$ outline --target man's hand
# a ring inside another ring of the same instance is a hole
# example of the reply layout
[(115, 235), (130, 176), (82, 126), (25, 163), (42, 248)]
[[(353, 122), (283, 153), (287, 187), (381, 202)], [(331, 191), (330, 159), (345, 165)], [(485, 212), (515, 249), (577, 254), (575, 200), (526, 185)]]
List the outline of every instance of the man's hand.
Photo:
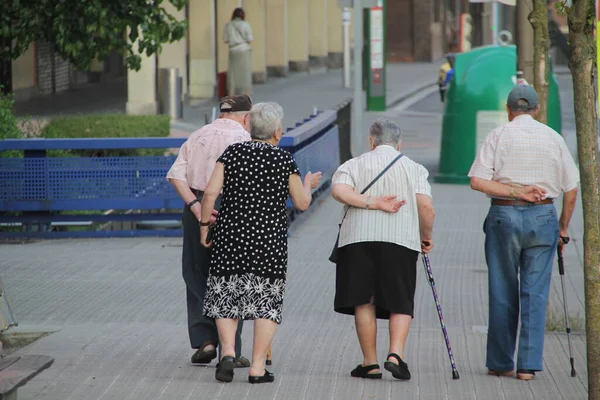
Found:
[(564, 231), (561, 230), (559, 234), (558, 245), (558, 249), (561, 255), (562, 255), (564, 248), (569, 242), (570, 241), (570, 237), (568, 236), (568, 232)]
[(209, 226), (200, 226), (201, 239), (201, 243), (204, 247), (208, 248), (212, 247), (212, 240), (211, 242), (207, 242)]
[(304, 182), (304, 186), (310, 186), (311, 189), (315, 189), (318, 185), (320, 182), (322, 174), (321, 172), (311, 173), (310, 171), (305, 175)]
[[(198, 221), (200, 221), (202, 217), (201, 214), (201, 203), (198, 202), (193, 205), (190, 209)], [(211, 217), (209, 219), (210, 224), (213, 225), (215, 224), (219, 213), (218, 211), (213, 209)]]
[(429, 254), (431, 251), (433, 247), (433, 243), (432, 240), (423, 240), (421, 243), (421, 252), (424, 254)]
[(517, 198), (530, 202), (536, 202), (540, 201), (545, 198), (547, 192), (543, 189), (533, 185), (528, 186), (515, 188), (514, 192)]
[(380, 196), (375, 198), (374, 205), (374, 209), (382, 211), (389, 213), (397, 213), (399, 210), (406, 203), (405, 199), (401, 201), (397, 200), (397, 196)]
[(190, 211), (193, 213), (197, 220), (200, 220), (201, 218), (201, 202), (197, 202), (190, 207)]

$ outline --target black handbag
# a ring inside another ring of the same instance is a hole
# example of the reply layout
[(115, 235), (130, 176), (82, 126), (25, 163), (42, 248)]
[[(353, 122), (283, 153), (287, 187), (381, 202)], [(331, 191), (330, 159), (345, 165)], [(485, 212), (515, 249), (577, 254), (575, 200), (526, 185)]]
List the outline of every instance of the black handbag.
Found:
[[(329, 261), (333, 263), (337, 263), (338, 257), (338, 249), (339, 239), (341, 227), (350, 207), (347, 206), (342, 219), (339, 225), (338, 234), (333, 248), (331, 253), (329, 257)], [(393, 166), (403, 155), (402, 152), (376, 176), (363, 190), (360, 194), (363, 194)]]

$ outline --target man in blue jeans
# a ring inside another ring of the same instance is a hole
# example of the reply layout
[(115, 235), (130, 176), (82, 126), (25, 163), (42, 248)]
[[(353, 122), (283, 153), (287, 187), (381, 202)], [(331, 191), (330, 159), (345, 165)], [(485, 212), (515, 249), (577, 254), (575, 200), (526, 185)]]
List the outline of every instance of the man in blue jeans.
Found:
[[(561, 249), (568, 241), (568, 227), (576, 202), (579, 174), (574, 161), (562, 137), (557, 132), (532, 118), (539, 112), (538, 95), (532, 87), (520, 84), (512, 90), (507, 99), (508, 123), (495, 129), (487, 136), (469, 172), (472, 189), (483, 192), (491, 198), (491, 206), (484, 224), (486, 261), (488, 266), (489, 300), (489, 319), (486, 366), (490, 375), (513, 376), (519, 312), (521, 319), (517, 364), (517, 379), (532, 380), (536, 371), (542, 371), (543, 349), (546, 311), (554, 257), (558, 245)], [(553, 201), (563, 193), (562, 211), (559, 220)]]

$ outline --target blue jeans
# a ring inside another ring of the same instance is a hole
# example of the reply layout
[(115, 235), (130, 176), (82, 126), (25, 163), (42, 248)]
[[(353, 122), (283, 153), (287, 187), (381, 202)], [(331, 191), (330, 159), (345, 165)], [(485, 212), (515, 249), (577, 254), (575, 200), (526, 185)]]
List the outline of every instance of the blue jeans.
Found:
[(556, 251), (559, 233), (557, 214), (553, 204), (530, 206), (491, 206), (484, 225), (486, 235), (485, 252), (488, 267), (489, 299), (489, 324), (487, 340), (487, 354), (486, 365), (488, 369), (498, 371), (510, 371), (514, 369), (513, 359), (517, 337), (518, 320), (520, 310), (521, 323), (518, 352), (517, 369), (542, 371), (542, 364), (546, 311), (554, 257)]

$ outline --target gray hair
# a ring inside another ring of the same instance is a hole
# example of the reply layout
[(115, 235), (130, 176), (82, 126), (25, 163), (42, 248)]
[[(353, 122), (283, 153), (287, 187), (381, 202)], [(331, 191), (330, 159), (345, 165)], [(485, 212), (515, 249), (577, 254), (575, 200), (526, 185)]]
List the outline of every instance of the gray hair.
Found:
[(386, 145), (397, 146), (402, 138), (402, 132), (400, 127), (394, 122), (388, 119), (378, 119), (371, 125), (369, 134), (373, 139), (375, 146)]
[(250, 112), (250, 133), (252, 138), (262, 140), (270, 140), (278, 129), (283, 129), (282, 124), (282, 120), (284, 115), (282, 107), (278, 103), (272, 102), (255, 103)]

